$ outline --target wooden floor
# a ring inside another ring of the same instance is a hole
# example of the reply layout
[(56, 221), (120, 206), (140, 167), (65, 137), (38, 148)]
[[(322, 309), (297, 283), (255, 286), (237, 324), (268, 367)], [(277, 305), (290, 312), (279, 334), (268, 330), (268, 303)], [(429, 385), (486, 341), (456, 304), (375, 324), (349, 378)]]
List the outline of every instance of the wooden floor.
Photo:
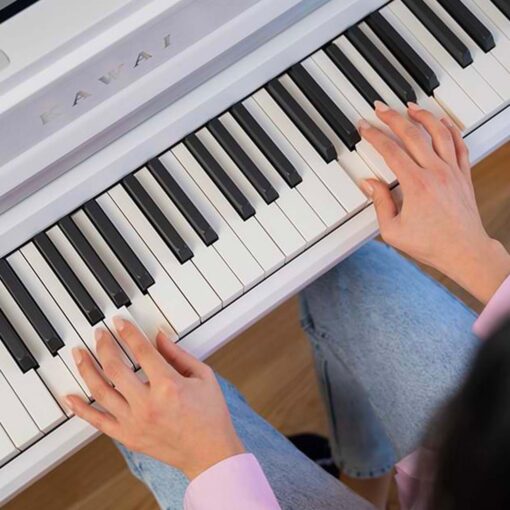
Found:
[[(255, 409), (286, 435), (310, 430), (326, 434), (325, 416), (318, 395), (309, 349), (298, 323), (296, 298), (290, 300), (247, 331), (211, 358), (210, 362), (220, 373), (234, 382), (248, 398)], [(150, 493), (129, 474), (116, 450), (107, 438), (99, 438), (5, 506), (4, 510), (154, 510), (158, 508)], [(474, 171), (477, 193), (484, 221), (490, 233), (500, 239), (510, 249), (510, 145), (509, 143), (477, 167)], [(479, 310), (479, 305), (452, 283), (439, 278), (470, 305)], [(397, 504), (393, 502), (390, 508), (397, 509)]]

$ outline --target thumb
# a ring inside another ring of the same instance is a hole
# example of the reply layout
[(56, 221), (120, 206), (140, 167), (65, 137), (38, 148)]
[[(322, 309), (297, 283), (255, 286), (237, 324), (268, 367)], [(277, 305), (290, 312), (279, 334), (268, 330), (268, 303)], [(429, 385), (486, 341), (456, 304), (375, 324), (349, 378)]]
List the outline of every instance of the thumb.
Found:
[(384, 231), (389, 224), (398, 214), (398, 209), (390, 190), (386, 184), (374, 179), (362, 180), (361, 187), (368, 197), (372, 199), (375, 207), (381, 232)]
[(174, 341), (168, 334), (161, 330), (160, 330), (156, 338), (156, 342), (157, 348), (160, 353), (167, 362), (184, 377), (202, 376), (207, 366), (194, 357), (179, 346)]

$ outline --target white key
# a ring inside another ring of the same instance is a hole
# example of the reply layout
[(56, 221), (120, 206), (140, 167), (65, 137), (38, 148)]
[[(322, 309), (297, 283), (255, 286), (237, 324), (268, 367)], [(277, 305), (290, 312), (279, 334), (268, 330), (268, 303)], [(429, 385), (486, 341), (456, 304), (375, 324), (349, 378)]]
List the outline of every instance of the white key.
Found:
[(218, 162), (240, 190), (248, 199), (255, 209), (256, 213), (255, 217), (284, 254), (287, 262), (305, 249), (306, 243), (304, 239), (284, 214), (275, 202), (268, 205), (260, 196), (256, 190), (241, 172), (235, 163), (207, 129), (205, 128), (197, 132), (197, 136), (215, 159)]
[(146, 334), (150, 340), (154, 342), (160, 328), (175, 334), (172, 329), (169, 323), (158, 308), (148, 293), (144, 296), (127, 271), (111, 249), (107, 243), (87, 216), (82, 210), (73, 215), (73, 220), (84, 235), (118, 282), (127, 294), (132, 304), (127, 308), (135, 320)]
[(189, 151), (182, 143), (173, 148), (172, 152), (207, 197), (260, 264), (267, 275), (273, 272), (283, 265), (285, 261), (285, 257), (271, 238), (262, 228), (253, 216), (244, 222)]
[(21, 371), (16, 363), (0, 340), (0, 370), (3, 374), (24, 406), (27, 410), (41, 432), (48, 432), (64, 421), (66, 417), (61, 409), (38, 375), (35, 370), (30, 370), (25, 374)]
[[(338, 170), (334, 172), (338, 179), (343, 181), (342, 186), (338, 182), (338, 194), (337, 198), (342, 200), (342, 206), (350, 212), (358, 210), (366, 205), (368, 201), (355, 184), (352, 179), (358, 182), (362, 179), (369, 178), (375, 178), (375, 175), (357, 153), (349, 150), (323, 117), (294, 82), (287, 76), (283, 76), (280, 80), (289, 92), (298, 103), (333, 143), (337, 152), (339, 165)], [(313, 63), (313, 76), (315, 79), (319, 72), (322, 74), (324, 81), (326, 80), (330, 83), (333, 90), (329, 93), (324, 86), (323, 88), (333, 100), (333, 92), (339, 94), (334, 86), (318, 66), (313, 61), (309, 60), (302, 63), (306, 70), (310, 71)], [(317, 84), (322, 85), (316, 78)]]
[[(362, 118), (367, 120), (374, 126), (391, 136), (391, 132), (387, 126), (379, 120), (371, 106), (327, 55), (324, 51), (321, 50), (312, 55), (313, 59), (328, 77), (335, 86), (338, 92), (335, 101), (342, 110), (356, 126)], [(397, 180), (395, 175), (377, 151), (365, 140), (361, 140), (356, 146), (356, 151), (367, 164), (374, 173), (383, 181), (390, 185), (395, 184)]]
[(226, 113), (219, 118), (223, 125), (235, 139), (240, 146), (257, 166), (264, 175), (279, 194), (277, 202), (283, 212), (299, 231), (308, 244), (311, 244), (324, 235), (326, 229), (324, 224), (319, 217), (305, 200), (300, 193), (298, 187), (290, 188), (289, 186), (270, 162), (251, 139), (230, 113)]
[(194, 254), (192, 262), (204, 277), (212, 289), (210, 294), (214, 297), (214, 301), (209, 306), (216, 311), (232, 302), (243, 293), (243, 286), (229, 267), (216, 250), (215, 245), (206, 246), (186, 219), (160, 185), (146, 168), (136, 173), (136, 177), (171, 223), (177, 230)]
[[(309, 165), (294, 148), (265, 111), (253, 98), (248, 98), (244, 103), (245, 107), (258, 123), (277, 145), (278, 147), (291, 163), (302, 178), (302, 182), (297, 187), (303, 197), (319, 216), (326, 226), (328, 232), (343, 222), (347, 215), (347, 213), (331, 193), (312, 170)], [(279, 108), (274, 101), (272, 106)]]
[(8, 257), (9, 263), (55, 329), (65, 345), (58, 352), (58, 356), (60, 356), (86, 395), (90, 398), (91, 394), (86, 384), (82, 378), (77, 368), (72, 355), (72, 348), (86, 349), (87, 347), (53, 298), (32, 268), (19, 251)]
[(366, 199), (354, 183), (337, 162), (326, 163), (287, 115), (279, 108), (273, 108), (274, 103), (266, 90), (260, 90), (253, 97), (266, 112), (284, 135), (310, 166), (325, 185), (347, 212), (349, 216), (359, 211), (366, 204)]
[(68, 416), (72, 416), (72, 412), (65, 402), (65, 397), (70, 394), (74, 394), (87, 398), (77, 381), (59, 356), (52, 356), (37, 333), (3, 284), (0, 282), (0, 307), (39, 364), (39, 368), (36, 371)]
[(105, 193), (96, 200), (117, 229), (128, 243), (155, 280), (155, 284), (148, 289), (150, 295), (180, 338), (200, 324), (200, 318), (175, 284), (117, 206), (109, 194)]
[(161, 161), (207, 220), (218, 235), (218, 239), (215, 243), (216, 249), (234, 272), (243, 285), (246, 291), (264, 278), (264, 270), (233, 231), (227, 223), (173, 154), (169, 151), (160, 157)]
[(129, 195), (122, 186), (118, 185), (110, 190), (109, 194), (134, 229), (143, 240), (146, 245), (186, 298), (202, 320), (205, 320), (221, 309), (221, 301), (194, 264), (190, 263), (181, 264)]
[(437, 77), (440, 84), (434, 91), (434, 97), (440, 104), (459, 125), (465, 129), (469, 129), (483, 120), (485, 116), (483, 112), (475, 102), (464, 90), (431, 55), (427, 46), (423, 46), (415, 36), (393, 11), (386, 6), (381, 12), (387, 20), (416, 52), (429, 66), (433, 70)]
[(497, 6), (493, 4), (490, 0), (473, 0), (486, 15), (498, 28), (509, 40), (510, 38), (510, 22)]
[(117, 316), (136, 324), (135, 320), (125, 307), (117, 308), (106, 293), (104, 289), (62, 231), (58, 225), (47, 231), (47, 234), (59, 252), (66, 261), (74, 273), (88, 292), (105, 317), (103, 322), (116, 339), (121, 349), (129, 357), (123, 356), (123, 360), (127, 366), (139, 368), (139, 367), (129, 349), (118, 336), (112, 319)]
[(394, 0), (388, 7), (408, 28), (419, 42), (426, 47), (430, 54), (465, 91), (472, 100), (478, 105), (481, 110), (487, 114), (491, 113), (498, 109), (501, 103), (501, 99), (495, 91), (489, 87), (477, 71), (471, 65), (463, 69), (435, 38), (404, 4), (399, 0)]
[[(30, 416), (14, 392), (3, 374), (0, 371), (0, 393), (1, 397), (0, 414), (0, 428), (5, 430), (15, 447), (21, 450), (26, 448), (38, 439), (42, 435)], [(0, 465), (3, 457), (1, 450), (3, 430), (0, 430)]]
[(5, 430), (0, 423), (0, 467), (6, 463), (18, 454), (19, 450), (15, 447)]
[(416, 94), (417, 98), (417, 103), (423, 108), (429, 111), (439, 118), (445, 117), (447, 113), (434, 98), (428, 96), (414, 79), (388, 49), (379, 38), (365, 22), (361, 22), (358, 26), (371, 41), (381, 52), (402, 76), (412, 87)]
[(362, 55), (346, 37), (347, 36), (341, 36), (334, 41), (334, 42), (344, 53), (347, 57), (356, 67), (379, 94), (386, 104), (396, 110), (404, 114), (406, 113), (406, 107), (392, 89), (386, 83)]
[(496, 46), (489, 52), (505, 67), (508, 72), (510, 72), (510, 41), (498, 27), (487, 16), (473, 0), (463, 0), (466, 6), (492, 33)]
[[(83, 341), (94, 355), (96, 354), (94, 335), (96, 327), (92, 327), (72, 298), (48, 264), (33, 243), (29, 243), (20, 249), (20, 251), (27, 261), (33, 270), (38, 276), (50, 294), (59, 306), (69, 321), (77, 331)], [(97, 327), (104, 327), (102, 321)]]
[(510, 98), (510, 75), (507, 71), (491, 53), (485, 53), (448, 13), (444, 8), (435, 1), (424, 0), (434, 11), (438, 16), (463, 43), (467, 46), (471, 53), (473, 58), (473, 66), (486, 82), (487, 86), (495, 91), (500, 97), (502, 103)]

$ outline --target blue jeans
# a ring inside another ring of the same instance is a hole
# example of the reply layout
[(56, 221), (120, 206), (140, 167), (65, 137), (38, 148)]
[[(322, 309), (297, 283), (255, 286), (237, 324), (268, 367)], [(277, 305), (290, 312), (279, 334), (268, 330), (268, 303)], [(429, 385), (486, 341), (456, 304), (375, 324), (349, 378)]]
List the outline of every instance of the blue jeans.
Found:
[[(335, 460), (344, 472), (354, 477), (376, 477), (388, 472), (397, 461), (420, 445), (432, 419), (451, 393), (460, 385), (479, 343), (470, 331), (476, 315), (445, 289), (387, 246), (372, 241), (301, 292), (302, 323), (312, 345), (319, 382), (330, 425), (330, 439)], [(289, 441), (252, 410), (236, 389), (228, 382), (219, 378), (237, 430), (247, 449), (257, 456), (284, 510), (369, 510), (371, 506), (295, 449)], [(188, 481), (181, 472), (145, 456), (131, 452), (118, 445), (132, 472), (148, 486), (164, 510), (181, 510)]]

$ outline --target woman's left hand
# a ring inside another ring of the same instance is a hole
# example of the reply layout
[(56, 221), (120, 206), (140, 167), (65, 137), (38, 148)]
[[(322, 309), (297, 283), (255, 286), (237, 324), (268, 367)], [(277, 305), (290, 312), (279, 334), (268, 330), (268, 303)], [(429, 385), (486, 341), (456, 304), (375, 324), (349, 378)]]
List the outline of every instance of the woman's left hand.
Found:
[(132, 323), (116, 318), (115, 323), (120, 338), (133, 354), (148, 378), (148, 384), (143, 384), (121, 358), (121, 352), (115, 341), (107, 331), (99, 330), (96, 335), (97, 356), (103, 370), (98, 369), (91, 356), (84, 350), (73, 351), (79, 371), (96, 401), (102, 406), (103, 410), (96, 409), (77, 396), (68, 396), (67, 401), (74, 413), (101, 431), (132, 450), (143, 453), (179, 469), (191, 480), (213, 465), (227, 458), (244, 452), (243, 446), (235, 431), (223, 394), (212, 369), (183, 350), (162, 332), (157, 336), (157, 350)]

